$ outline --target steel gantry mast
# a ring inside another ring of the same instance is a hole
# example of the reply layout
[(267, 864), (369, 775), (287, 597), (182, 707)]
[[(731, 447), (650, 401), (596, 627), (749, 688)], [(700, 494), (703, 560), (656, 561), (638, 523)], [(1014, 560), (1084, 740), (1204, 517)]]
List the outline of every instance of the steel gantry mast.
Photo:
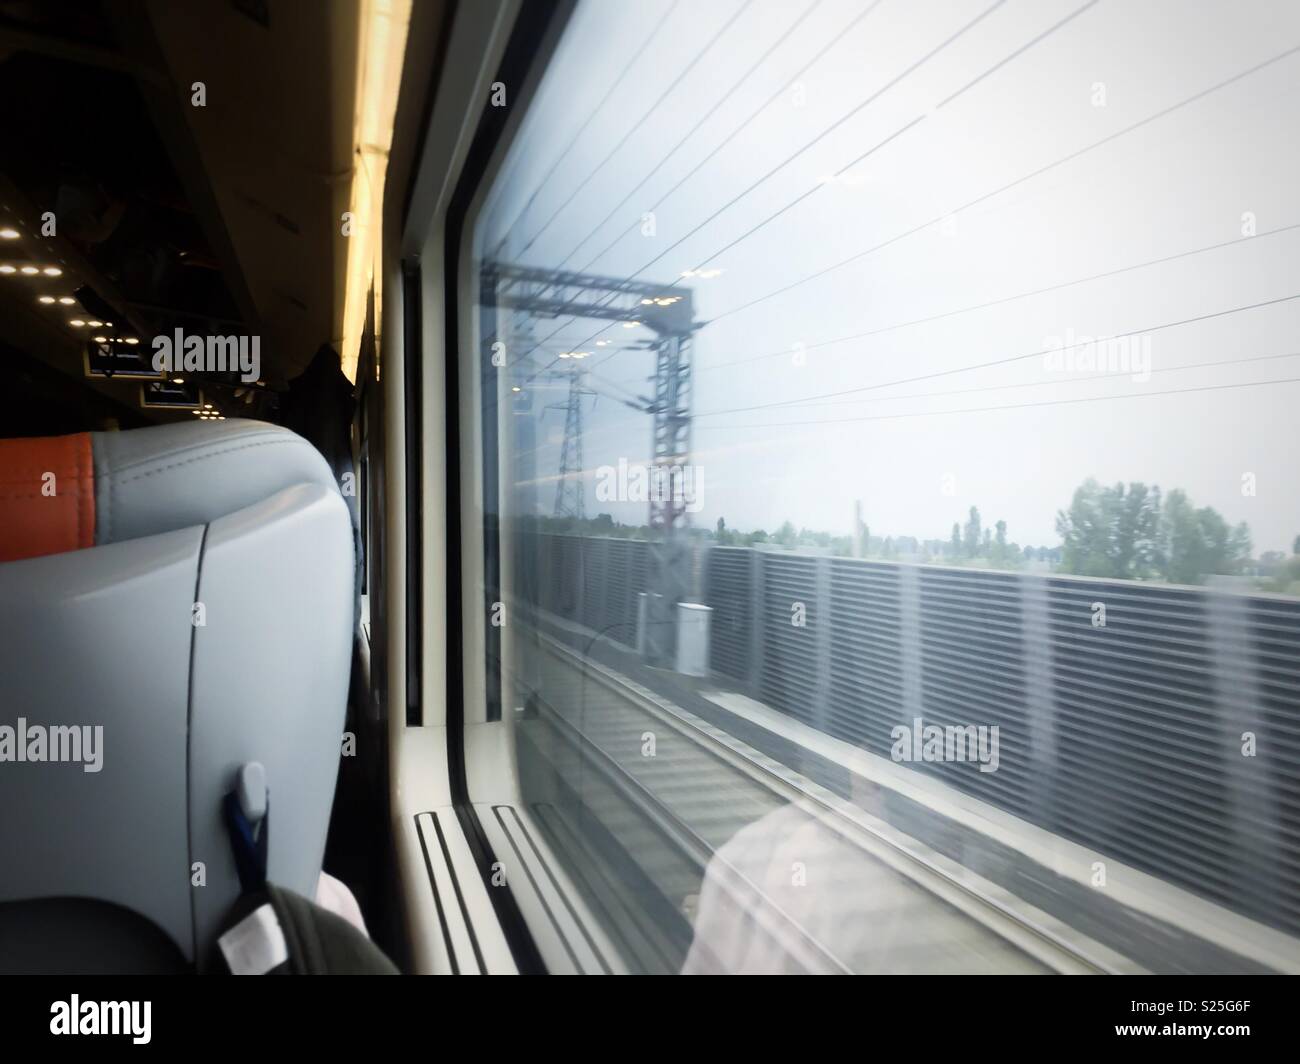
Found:
[(570, 517), (580, 520), (586, 517), (584, 497), (582, 396), (595, 393), (583, 388), (582, 374), (575, 364), (568, 373), (568, 396), (565, 405), (565, 422), (553, 516)]
[[(649, 660), (665, 664), (672, 656), (675, 629), (673, 623), (675, 604), (688, 598), (691, 587), (687, 530), (690, 521), (689, 494), (698, 481), (690, 470), (693, 379), (692, 340), (695, 328), (692, 291), (685, 287), (489, 261), (481, 269), (481, 298), (485, 307), (508, 309), (535, 317), (571, 317), (643, 325), (655, 333), (652, 397), (643, 404), (618, 400), (652, 415), (649, 523), (651, 532), (647, 609), (642, 645)], [(556, 515), (582, 516), (581, 375), (575, 366), (570, 388), (555, 507)], [(532, 367), (514, 359), (510, 364), (517, 375)]]

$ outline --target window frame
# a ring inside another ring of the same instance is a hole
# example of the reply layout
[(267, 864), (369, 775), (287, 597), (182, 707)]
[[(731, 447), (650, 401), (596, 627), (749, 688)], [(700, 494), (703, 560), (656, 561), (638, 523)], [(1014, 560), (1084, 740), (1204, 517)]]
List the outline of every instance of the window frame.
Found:
[[(422, 112), (404, 203), (390, 192), (385, 253), (387, 320), (396, 323), (385, 347), (386, 450), (401, 459), (402, 476), (387, 483), (386, 513), (394, 564), (385, 581), (390, 625), (389, 683), (390, 799), (417, 968), (455, 971), (455, 959), (441, 949), (437, 892), (428, 894), (433, 873), (413, 823), (433, 809), (451, 814), (462, 835), (453, 849), (458, 892), (482, 970), (540, 973), (548, 970), (509, 882), (499, 881), (500, 862), (482, 822), (494, 803), (512, 804), (519, 798), (510, 725), (486, 710), (487, 683), (484, 586), (482, 425), (477, 421), (472, 290), (468, 285), (475, 215), (571, 9), (573, 0), (497, 0), (490, 4), (454, 5), (429, 92), (404, 104)], [(489, 107), (491, 84), (502, 79), (511, 86), (508, 108)]]
[[(515, 803), (519, 796), (512, 723), (503, 719), (500, 668), (489, 670), (488, 661), (506, 661), (508, 629), (490, 624), (491, 601), (498, 601), (504, 582), (499, 530), (487, 524), (486, 492), (494, 490), (500, 512), (498, 436), (495, 429), (499, 403), (484, 403), (486, 388), (498, 389), (496, 368), (482, 359), (477, 343), (479, 305), (473, 243), (475, 226), (491, 186), (506, 158), (575, 5), (575, 0), (534, 0), (517, 8), (492, 82), (506, 85), (508, 106), (492, 107), (485, 93), (474, 136), (447, 209), (444, 246), (446, 377), (447, 564), (449, 574), (460, 574), (446, 583), (447, 700), (448, 762), (451, 789), (457, 813), (486, 880), (497, 859), (482, 822), (492, 803)], [(521, 973), (545, 972), (547, 967), (514, 893), (497, 885), (491, 892), (497, 915)]]

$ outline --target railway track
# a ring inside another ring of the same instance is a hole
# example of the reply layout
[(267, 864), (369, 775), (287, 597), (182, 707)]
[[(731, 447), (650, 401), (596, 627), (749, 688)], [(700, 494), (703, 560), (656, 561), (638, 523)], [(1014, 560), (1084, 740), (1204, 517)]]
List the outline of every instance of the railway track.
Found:
[(533, 805), (540, 822), (583, 872), (589, 898), (623, 933), (625, 947), (646, 970), (969, 973), (1100, 972), (1116, 969), (1110, 959), (1013, 905), (997, 890), (864, 818), (849, 818), (813, 785), (603, 665), (585, 659), (558, 641), (542, 635), (535, 651), (536, 714), (519, 727), (522, 771), (551, 775), (565, 797)]

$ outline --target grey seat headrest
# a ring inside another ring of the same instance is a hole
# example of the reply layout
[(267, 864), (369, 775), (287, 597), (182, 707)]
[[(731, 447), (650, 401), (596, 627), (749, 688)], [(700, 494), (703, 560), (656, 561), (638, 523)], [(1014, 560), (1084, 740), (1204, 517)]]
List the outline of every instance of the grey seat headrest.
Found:
[(291, 485), (309, 483), (339, 487), (326, 461), (312, 444), (285, 428), (253, 420), (236, 419), (157, 426), (128, 432), (92, 433), (96, 485), (96, 545), (101, 545), (208, 523), (264, 499)]

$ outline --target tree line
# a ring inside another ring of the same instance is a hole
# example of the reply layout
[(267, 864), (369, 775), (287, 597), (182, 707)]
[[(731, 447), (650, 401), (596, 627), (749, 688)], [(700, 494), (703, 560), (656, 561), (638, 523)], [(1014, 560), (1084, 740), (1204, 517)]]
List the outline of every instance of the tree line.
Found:
[[(865, 521), (850, 536), (797, 527), (788, 520), (772, 533), (760, 528), (745, 533), (728, 527), (720, 516), (712, 530), (693, 528), (688, 534), (724, 546), (814, 548), (839, 556), (913, 560), (991, 568), (1022, 569), (1034, 563), (1061, 574), (1132, 580), (1159, 580), (1179, 584), (1204, 584), (1211, 576), (1247, 576), (1265, 591), (1300, 591), (1300, 535), (1295, 538), (1290, 556), (1273, 550), (1253, 559), (1251, 531), (1245, 522), (1232, 525), (1212, 507), (1197, 507), (1183, 489), (1162, 493), (1160, 487), (1139, 482), (1104, 485), (1090, 478), (1076, 489), (1067, 508), (1057, 511), (1055, 526), (1061, 542), (1051, 546), (1023, 546), (1009, 539), (1007, 522), (1000, 519), (986, 527), (977, 506), (970, 506), (965, 521), (954, 521), (947, 539), (873, 535)], [(651, 538), (648, 526), (620, 525), (607, 513), (591, 518), (540, 518), (541, 530), (642, 539)]]

